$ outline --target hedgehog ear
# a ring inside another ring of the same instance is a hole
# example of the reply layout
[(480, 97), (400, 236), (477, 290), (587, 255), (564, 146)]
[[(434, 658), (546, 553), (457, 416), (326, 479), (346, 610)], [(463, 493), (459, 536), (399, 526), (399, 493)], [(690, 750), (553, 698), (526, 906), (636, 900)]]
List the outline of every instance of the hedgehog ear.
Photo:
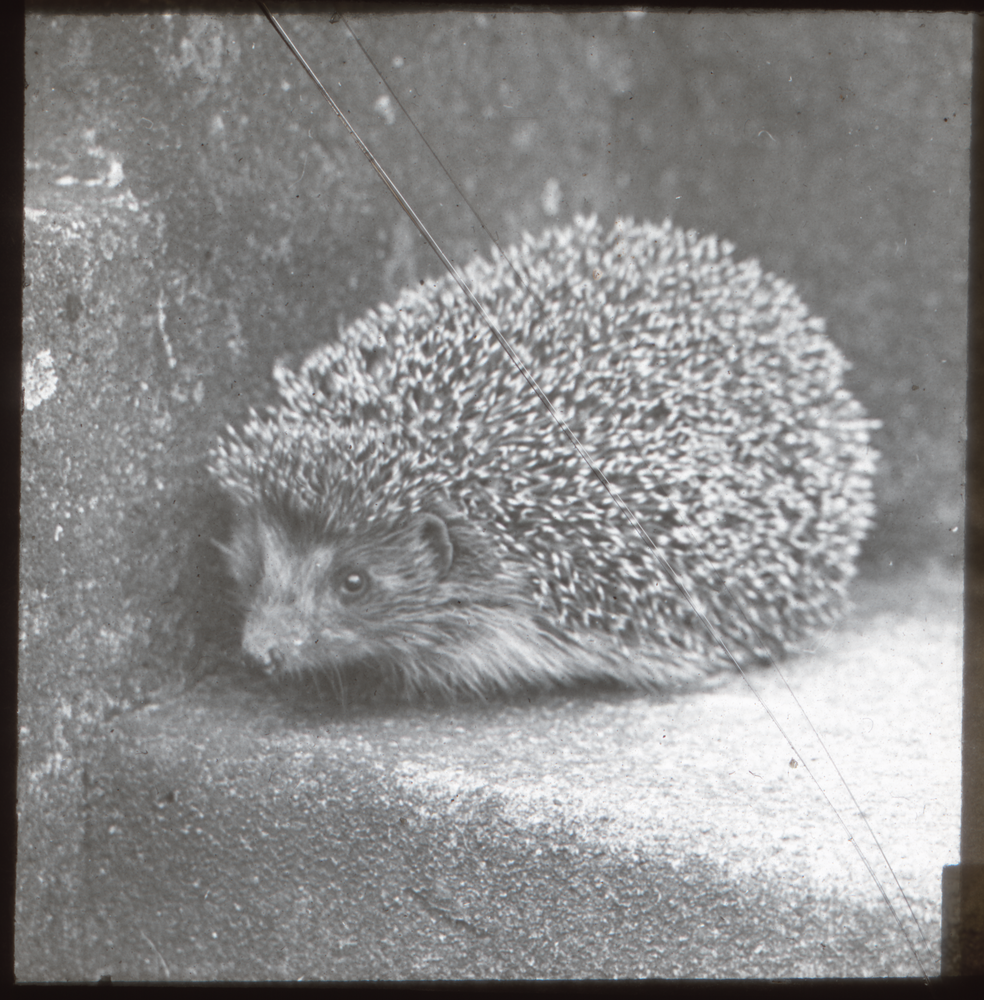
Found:
[(413, 527), (414, 533), (419, 542), (432, 556), (440, 578), (445, 577), (450, 570), (454, 559), (454, 546), (446, 523), (441, 517), (427, 512), (416, 519)]

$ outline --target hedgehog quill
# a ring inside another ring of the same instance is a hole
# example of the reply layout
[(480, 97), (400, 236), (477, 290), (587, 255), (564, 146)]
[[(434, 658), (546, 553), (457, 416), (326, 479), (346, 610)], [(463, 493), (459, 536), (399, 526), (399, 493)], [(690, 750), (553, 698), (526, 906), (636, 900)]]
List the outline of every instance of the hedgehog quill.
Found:
[(620, 222), (607, 233), (595, 219), (577, 218), (572, 226), (526, 237), (508, 255), (517, 269), (477, 257), (464, 270), (465, 279), (550, 399), (660, 548), (659, 557), (635, 534), (588, 466), (580, 460), (451, 277), (433, 281), (369, 312), (308, 358), (296, 373), (277, 367), (280, 405), (227, 432), (211, 455), (210, 470), (235, 504), (234, 528), (224, 553), (244, 610), (243, 653), (272, 677), (331, 671), (341, 685), (371, 674), (405, 696), (426, 692), (483, 694), (600, 680), (643, 689), (670, 689), (698, 682), (728, 666), (728, 658), (699, 618), (704, 615), (742, 666), (768, 661), (838, 618), (873, 513), (871, 431), (876, 425), (842, 385), (847, 362), (789, 284), (734, 256), (731, 245), (672, 226)]

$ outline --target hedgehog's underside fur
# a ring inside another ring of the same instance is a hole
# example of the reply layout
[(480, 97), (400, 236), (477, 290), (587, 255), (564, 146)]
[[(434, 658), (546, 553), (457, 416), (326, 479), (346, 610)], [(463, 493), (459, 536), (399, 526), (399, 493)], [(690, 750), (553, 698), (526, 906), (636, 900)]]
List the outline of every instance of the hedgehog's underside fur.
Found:
[(282, 404), (223, 439), (212, 456), (211, 470), (236, 502), (235, 526), (225, 552), (245, 608), (244, 651), (273, 675), (328, 669), (343, 677), (371, 668), (406, 690), (487, 691), (605, 679), (641, 687), (670, 687), (712, 673), (731, 660), (703, 625), (681, 586), (742, 666), (780, 654), (836, 618), (872, 513), (870, 421), (841, 384), (846, 363), (791, 287), (751, 261), (735, 262), (729, 245), (672, 227), (621, 223), (607, 235), (593, 219), (577, 219), (572, 226), (525, 239), (508, 253), (530, 290), (506, 263), (476, 259), (464, 269), (465, 279), (575, 434), (656, 543), (658, 555), (633, 530), (450, 277), (412, 289), (355, 322), (293, 372), (275, 370)]

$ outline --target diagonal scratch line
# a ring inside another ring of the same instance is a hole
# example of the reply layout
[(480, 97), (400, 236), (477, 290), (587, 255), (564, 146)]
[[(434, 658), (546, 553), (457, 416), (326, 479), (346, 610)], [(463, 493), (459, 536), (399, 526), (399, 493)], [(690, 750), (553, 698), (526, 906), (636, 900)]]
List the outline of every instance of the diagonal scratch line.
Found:
[[(462, 290), (505, 352), (581, 458), (588, 466), (623, 515), (651, 549), (666, 573), (680, 591), (711, 637), (721, 648), (750, 688), (761, 706), (802, 764), (846, 832), (895, 919), (924, 977), (926, 972), (919, 955), (885, 889), (840, 812), (832, 802), (818, 779), (773, 712), (755, 689), (738, 660), (696, 603), (642, 524), (583, 446), (573, 430), (557, 411), (533, 376), (421, 220), (350, 123), (289, 37), (262, 1), (258, 0), (258, 5), (347, 130), (381, 179)], [(822, 739), (769, 652), (770, 659), (819, 742), (852, 800), (890, 870), (918, 927), (912, 908), (893, 869), (864, 814)], [(487, 233), (492, 235), (426, 139), (425, 144), (452, 182)], [(406, 111), (353, 32), (348, 28), (356, 42), (406, 115)], [(747, 616), (725, 585), (726, 592), (748, 622)], [(515, 267), (503, 251), (503, 256), (515, 272)], [(502, 248), (493, 236), (493, 241), (502, 253)], [(414, 129), (423, 137), (411, 119)]]

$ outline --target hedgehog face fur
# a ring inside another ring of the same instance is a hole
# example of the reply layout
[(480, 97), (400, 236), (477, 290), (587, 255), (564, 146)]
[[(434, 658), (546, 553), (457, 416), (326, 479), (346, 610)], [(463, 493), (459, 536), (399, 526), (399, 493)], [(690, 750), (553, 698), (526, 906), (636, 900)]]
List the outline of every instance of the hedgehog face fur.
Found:
[(273, 676), (328, 669), (343, 677), (369, 669), (381, 671), (403, 690), (487, 691), (605, 679), (642, 687), (670, 687), (710, 673), (728, 662), (676, 584), (681, 583), (739, 660), (767, 660), (833, 620), (841, 607), (860, 543), (872, 517), (870, 421), (841, 385), (846, 363), (790, 287), (750, 262), (734, 263), (731, 247), (671, 227), (620, 223), (606, 235), (593, 219), (577, 219), (572, 227), (529, 238), (508, 253), (535, 294), (531, 296), (507, 264), (475, 259), (464, 277), (568, 424), (654, 539), (673, 575), (625, 520), (450, 278), (408, 291), (352, 324), (294, 372), (276, 369), (282, 404), (225, 437), (211, 456), (211, 471), (236, 502), (236, 524), (225, 554), (245, 610), (244, 652)]

